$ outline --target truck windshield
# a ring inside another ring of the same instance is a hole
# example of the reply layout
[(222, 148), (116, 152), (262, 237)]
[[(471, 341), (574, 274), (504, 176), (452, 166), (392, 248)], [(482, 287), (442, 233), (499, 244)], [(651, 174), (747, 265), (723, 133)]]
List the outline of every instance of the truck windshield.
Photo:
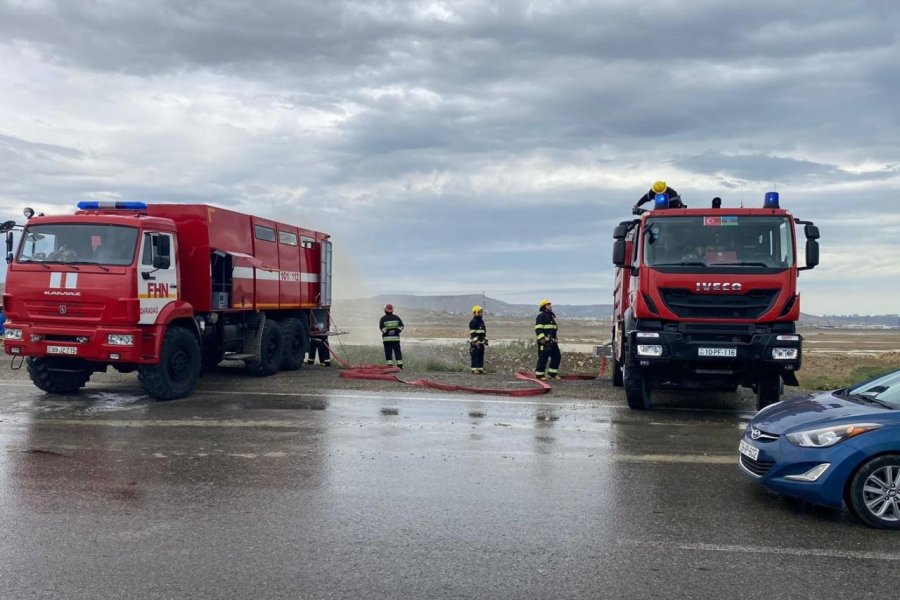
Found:
[(119, 266), (130, 265), (134, 258), (138, 235), (137, 229), (131, 227), (96, 224), (49, 224), (30, 226), (25, 229), (17, 260), (21, 263), (35, 262), (44, 263), (92, 264)]
[(764, 216), (724, 216), (711, 216), (651, 218), (647, 220), (644, 232), (643, 249), (644, 262), (649, 266), (678, 266), (706, 268), (720, 266), (752, 268), (787, 268), (793, 266), (794, 262), (792, 223), (789, 218)]

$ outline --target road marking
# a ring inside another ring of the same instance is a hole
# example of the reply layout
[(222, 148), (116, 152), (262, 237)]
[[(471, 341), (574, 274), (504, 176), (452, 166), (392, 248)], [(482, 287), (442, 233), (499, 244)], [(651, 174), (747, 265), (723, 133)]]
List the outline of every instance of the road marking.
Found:
[(675, 543), (623, 540), (618, 540), (619, 545), (654, 548), (667, 551), (675, 550), (709, 552), (718, 552), (754, 554), (809, 556), (828, 558), (863, 560), (900, 561), (900, 554), (895, 553), (807, 548), (776, 547), (699, 543)]

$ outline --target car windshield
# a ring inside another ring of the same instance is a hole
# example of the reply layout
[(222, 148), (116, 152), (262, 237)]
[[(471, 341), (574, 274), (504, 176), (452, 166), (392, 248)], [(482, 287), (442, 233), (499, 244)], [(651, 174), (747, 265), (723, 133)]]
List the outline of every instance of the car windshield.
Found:
[(25, 229), (17, 260), (21, 263), (35, 262), (42, 263), (92, 264), (119, 266), (130, 265), (134, 258), (138, 235), (137, 229), (131, 227), (96, 224), (49, 224), (29, 226)]
[(788, 268), (794, 265), (793, 232), (790, 220), (785, 217), (753, 216), (723, 216), (670, 217), (651, 218), (647, 221), (644, 238), (644, 261), (649, 266), (674, 266), (709, 267), (724, 266), (740, 268)]
[(900, 371), (896, 371), (887, 375), (877, 378), (847, 389), (845, 393), (849, 395), (861, 396), (876, 400), (882, 403), (891, 405), (894, 409), (900, 409)]

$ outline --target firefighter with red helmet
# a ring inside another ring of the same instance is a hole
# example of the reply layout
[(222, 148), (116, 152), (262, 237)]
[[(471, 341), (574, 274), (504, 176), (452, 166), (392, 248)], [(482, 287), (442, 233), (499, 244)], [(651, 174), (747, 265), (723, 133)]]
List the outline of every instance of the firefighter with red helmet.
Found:
[(483, 311), (482, 307), (477, 305), (472, 307), (473, 318), (469, 322), (471, 368), (472, 374), (485, 374), (484, 363), (485, 347), (488, 343), (486, 336), (486, 326), (483, 317)]
[(536, 319), (535, 330), (538, 347), (538, 358), (535, 373), (536, 377), (541, 380), (552, 379), (560, 379), (558, 372), (561, 360), (561, 354), (558, 344), (557, 336), (558, 328), (552, 308), (552, 303), (547, 299), (542, 299), (539, 304), (539, 313)]
[(381, 331), (386, 363), (389, 367), (395, 365), (401, 369), (403, 368), (403, 362), (400, 341), (400, 334), (403, 330), (404, 326), (401, 318), (393, 312), (394, 310), (392, 304), (386, 304), (384, 308), (385, 314), (380, 318), (379, 327)]

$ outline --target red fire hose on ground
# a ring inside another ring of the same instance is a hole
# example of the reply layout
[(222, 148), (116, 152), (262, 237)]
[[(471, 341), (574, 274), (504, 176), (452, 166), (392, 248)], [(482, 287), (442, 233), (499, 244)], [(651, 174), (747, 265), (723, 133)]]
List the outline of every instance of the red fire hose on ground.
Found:
[[(537, 379), (535, 375), (521, 371), (516, 373), (516, 379), (533, 383), (538, 387), (523, 389), (488, 388), (448, 384), (425, 379), (405, 380), (398, 376), (401, 371), (398, 367), (378, 365), (352, 365), (335, 354), (331, 348), (325, 344), (335, 361), (343, 367), (340, 373), (340, 378), (386, 381), (395, 381), (404, 384), (454, 392), (464, 392), (473, 394), (496, 395), (519, 397), (527, 397), (545, 394), (551, 391), (551, 386), (544, 381)], [(601, 356), (601, 361), (599, 375), (562, 375), (561, 380), (592, 380), (604, 375), (606, 368), (606, 358)]]

